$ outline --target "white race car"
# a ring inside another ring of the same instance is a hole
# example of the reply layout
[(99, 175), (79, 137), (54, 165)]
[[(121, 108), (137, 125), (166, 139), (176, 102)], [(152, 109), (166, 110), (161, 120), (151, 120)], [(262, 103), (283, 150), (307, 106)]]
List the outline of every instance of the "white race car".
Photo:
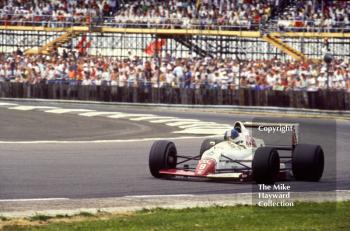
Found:
[[(292, 179), (304, 181), (319, 181), (322, 176), (324, 167), (324, 155), (323, 150), (320, 145), (302, 144), (298, 144), (298, 124), (282, 124), (292, 128), (292, 144), (287, 146), (267, 146), (262, 139), (254, 138), (247, 128), (258, 128), (270, 126), (277, 126), (277, 124), (265, 123), (251, 123), (236, 121), (232, 130), (225, 133), (224, 138), (220, 139), (208, 138), (203, 141), (198, 155), (193, 156), (179, 155), (174, 142), (163, 140), (157, 141), (153, 143), (149, 156), (149, 168), (152, 175), (157, 178), (167, 178), (176, 176), (187, 177), (201, 177), (215, 179), (235, 179), (241, 181), (249, 181), (253, 180), (258, 183), (271, 184), (278, 180), (287, 180)], [(290, 155), (279, 156), (278, 151), (291, 151)], [(196, 161), (193, 165), (189, 163)]]

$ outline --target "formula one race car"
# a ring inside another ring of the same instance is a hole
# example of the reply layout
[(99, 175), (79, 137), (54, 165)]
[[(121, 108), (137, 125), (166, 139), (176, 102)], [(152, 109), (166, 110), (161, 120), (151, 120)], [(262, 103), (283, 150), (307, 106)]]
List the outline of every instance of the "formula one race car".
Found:
[[(304, 181), (319, 181), (322, 176), (324, 167), (324, 153), (320, 145), (302, 144), (298, 144), (298, 124), (279, 124), (238, 122), (234, 124), (233, 129), (226, 132), (222, 139), (207, 138), (203, 141), (198, 155), (193, 156), (179, 155), (174, 143), (170, 141), (162, 140), (154, 142), (151, 148), (149, 156), (149, 168), (152, 175), (157, 178), (168, 178), (176, 176), (187, 177), (198, 177), (216, 179), (225, 179), (243, 181), (249, 181), (253, 180), (257, 183), (271, 184), (276, 181), (293, 179)], [(290, 127), (292, 134), (292, 144), (279, 146), (265, 145), (264, 140), (253, 137), (247, 128), (259, 128), (259, 131), (269, 128), (278, 129), (278, 127), (285, 126)], [(279, 155), (279, 151), (284, 152), (288, 151), (288, 155)], [(191, 165), (190, 163), (196, 161)]]

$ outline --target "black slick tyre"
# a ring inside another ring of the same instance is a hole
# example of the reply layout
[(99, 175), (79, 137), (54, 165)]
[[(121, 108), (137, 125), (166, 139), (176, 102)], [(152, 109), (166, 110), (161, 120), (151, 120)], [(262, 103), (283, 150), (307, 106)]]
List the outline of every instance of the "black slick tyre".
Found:
[(320, 145), (304, 144), (297, 144), (292, 154), (292, 168), (293, 174), (296, 180), (303, 181), (319, 181), (323, 174), (324, 166), (324, 154), (323, 150)]
[(253, 158), (252, 166), (253, 180), (257, 182), (255, 183), (262, 184), (273, 184), (275, 181), (279, 171), (280, 167), (280, 160), (279, 155), (276, 149), (271, 147), (261, 147), (256, 150), (256, 151)]
[(200, 148), (200, 156), (202, 156), (204, 152), (208, 150), (215, 145), (223, 141), (222, 139), (218, 139), (208, 138), (203, 140)]
[(157, 178), (161, 178), (162, 176), (163, 175), (159, 173), (159, 170), (164, 169), (176, 168), (177, 158), (177, 152), (175, 144), (172, 142), (164, 140), (162, 140), (154, 142), (151, 148), (149, 156), (149, 168), (152, 175), (153, 176)]

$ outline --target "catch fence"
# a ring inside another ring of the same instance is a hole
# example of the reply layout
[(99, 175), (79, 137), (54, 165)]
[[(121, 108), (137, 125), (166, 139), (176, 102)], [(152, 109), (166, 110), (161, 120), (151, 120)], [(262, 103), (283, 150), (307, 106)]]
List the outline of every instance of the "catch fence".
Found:
[(271, 90), (259, 90), (248, 88), (235, 89), (203, 88), (194, 89), (190, 88), (176, 88), (168, 87), (154, 88), (150, 86), (134, 87), (125, 87), (102, 85), (103, 86), (68, 84), (50, 84), (44, 83), (36, 84), (0, 82), (0, 97), (5, 98), (33, 98), (50, 99), (81, 100), (115, 102), (146, 103), (178, 104), (197, 105), (229, 105), (252, 106), (270, 106), (317, 109), (338, 110), (350, 110), (350, 92), (339, 90), (298, 91), (294, 90), (281, 91)]

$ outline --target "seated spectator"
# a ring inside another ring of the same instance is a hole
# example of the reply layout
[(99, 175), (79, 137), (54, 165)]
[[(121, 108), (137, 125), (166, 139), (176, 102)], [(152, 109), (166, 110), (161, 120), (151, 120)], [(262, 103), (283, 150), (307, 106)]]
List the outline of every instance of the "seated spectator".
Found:
[[(88, 25), (105, 21), (109, 26), (124, 27), (151, 27), (172, 28), (229, 29), (233, 29), (259, 30), (259, 24), (267, 20), (276, 1), (270, 0), (258, 0), (252, 1), (230, 0), (202, 1), (198, 5), (196, 0), (144, 0), (132, 1), (110, 0), (11, 0), (0, 3), (0, 24), (5, 25), (30, 25), (58, 27), (76, 25)], [(350, 30), (350, 1), (332, 0), (315, 1), (309, 0), (296, 1), (296, 6), (279, 17), (276, 23), (281, 30), (326, 30), (330, 31), (337, 30)]]

